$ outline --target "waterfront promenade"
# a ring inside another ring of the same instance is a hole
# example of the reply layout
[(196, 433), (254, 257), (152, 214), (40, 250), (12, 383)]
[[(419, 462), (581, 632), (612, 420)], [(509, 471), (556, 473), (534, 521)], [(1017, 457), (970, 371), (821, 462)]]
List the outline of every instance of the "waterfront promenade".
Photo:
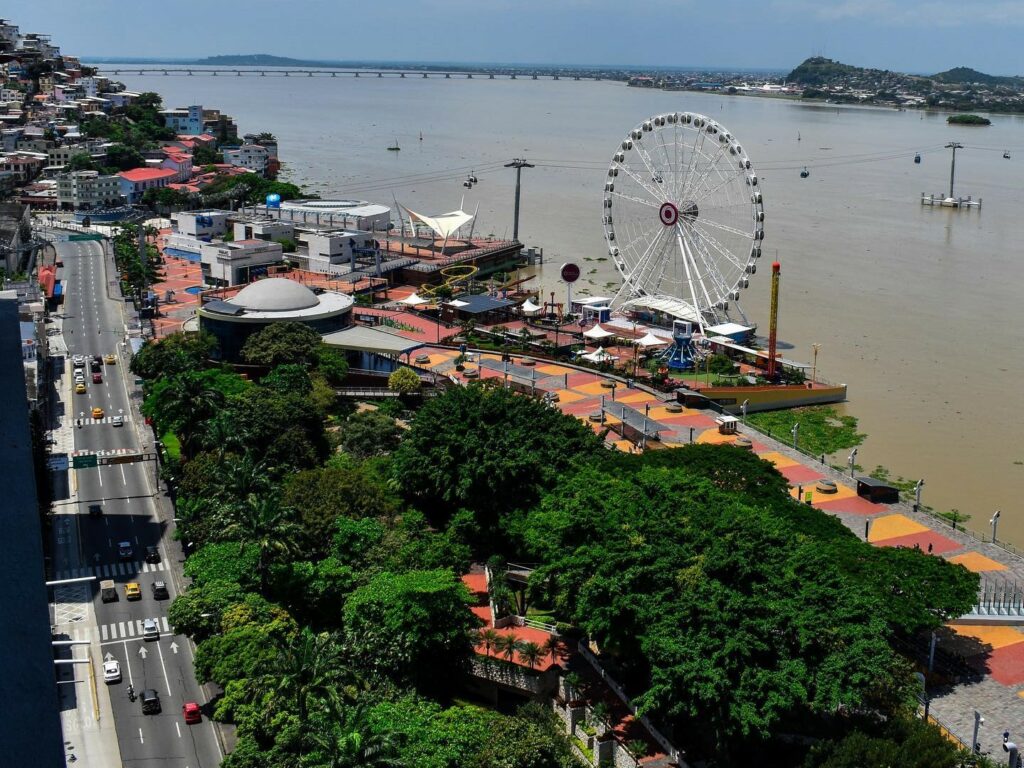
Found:
[[(509, 384), (521, 390), (528, 388), (600, 433), (606, 427), (616, 430), (622, 421), (612, 413), (641, 414), (649, 422), (631, 433), (635, 440), (643, 431), (659, 434), (659, 441), (648, 436), (648, 449), (686, 445), (691, 439), (698, 443), (734, 443), (740, 436), (749, 438), (753, 452), (774, 465), (789, 482), (792, 494), (812, 492), (811, 505), (839, 518), (852, 532), (876, 546), (910, 547), (959, 564), (980, 575), (985, 585), (1024, 583), (1024, 559), (995, 544), (985, 542), (907, 504), (875, 504), (857, 495), (853, 479), (744, 424), (737, 435), (720, 435), (714, 412), (679, 407), (663, 395), (596, 372), (541, 359), (523, 367), (522, 358), (514, 356), (508, 377)], [(930, 714), (966, 745), (971, 740), (976, 709), (986, 720), (978, 735), (983, 751), (1001, 752), (1003, 730), (1018, 733), (1024, 718), (1024, 627), (981, 622), (948, 624), (937, 633), (935, 672), (929, 676)], [(480, 379), (506, 379), (505, 367), (497, 353), (474, 354), (461, 373), (455, 369), (456, 349), (428, 345), (417, 351), (421, 366), (462, 383)], [(611, 430), (606, 438), (617, 449), (629, 452), (639, 450), (634, 442)], [(814, 489), (820, 479), (835, 480), (837, 492), (825, 495)], [(906, 650), (922, 660), (927, 657), (927, 644)], [(423, 339), (424, 331), (400, 332), (404, 336)], [(601, 411), (604, 397), (604, 424), (595, 418)]]

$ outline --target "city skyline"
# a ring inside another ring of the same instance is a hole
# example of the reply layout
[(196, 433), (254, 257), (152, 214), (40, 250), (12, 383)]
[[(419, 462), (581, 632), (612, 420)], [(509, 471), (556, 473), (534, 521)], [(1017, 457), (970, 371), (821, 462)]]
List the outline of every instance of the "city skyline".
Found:
[[(257, 0), (245, 4), (231, 0), (213, 5), (184, 0), (162, 10), (105, 0), (83, 4), (57, 0), (45, 7), (24, 7), (9, 19), (26, 31), (47, 32), (66, 53), (92, 57), (198, 58), (215, 55), (264, 53), (302, 59), (632, 66), (787, 70), (816, 54), (859, 66), (929, 74), (960, 65), (1003, 76), (1020, 73), (1018, 40), (1024, 21), (1024, 0), (938, 2), (878, 0), (770, 0), (761, 4), (737, 0), (718, 6), (656, 0), (630, 5), (602, 0), (566, 0), (555, 7), (535, 0), (491, 2), (484, 8), (467, 0), (396, 1), (385, 5), (352, 7), (319, 0), (289, 6)], [(177, 18), (206, 19), (207, 24), (193, 25), (186, 36), (162, 33)]]

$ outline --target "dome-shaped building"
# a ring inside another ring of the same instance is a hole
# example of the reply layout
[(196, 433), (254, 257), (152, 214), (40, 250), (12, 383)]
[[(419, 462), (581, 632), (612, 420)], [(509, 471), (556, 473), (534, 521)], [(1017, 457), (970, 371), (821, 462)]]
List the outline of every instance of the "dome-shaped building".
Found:
[(322, 334), (334, 332), (350, 324), (353, 299), (347, 295), (330, 291), (316, 292), (298, 282), (284, 278), (267, 278), (250, 284), (227, 300), (213, 300), (202, 304), (197, 313), (200, 329), (209, 332), (218, 339), (221, 358), (234, 362), (240, 358), (241, 350), (249, 336), (276, 322), (290, 321), (302, 323)]

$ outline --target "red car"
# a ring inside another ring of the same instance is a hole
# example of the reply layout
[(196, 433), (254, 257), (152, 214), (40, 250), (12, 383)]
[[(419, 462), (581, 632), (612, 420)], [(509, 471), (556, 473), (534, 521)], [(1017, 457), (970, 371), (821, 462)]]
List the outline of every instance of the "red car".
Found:
[(102, 377), (100, 373), (93, 373), (92, 375), (92, 379), (93, 383), (101, 383), (102, 381)]
[(202, 719), (201, 711), (198, 704), (194, 702), (187, 702), (183, 705), (182, 710), (186, 724), (193, 724), (200, 723)]

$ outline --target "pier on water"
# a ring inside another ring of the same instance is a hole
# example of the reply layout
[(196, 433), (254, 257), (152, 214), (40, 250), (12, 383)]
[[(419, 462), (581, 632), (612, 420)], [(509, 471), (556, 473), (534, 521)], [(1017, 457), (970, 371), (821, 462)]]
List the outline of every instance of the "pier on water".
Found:
[(353, 77), (397, 78), (416, 77), (422, 79), (436, 78), (447, 79), (472, 79), (476, 78), (514, 80), (522, 78), (533, 80), (580, 80), (602, 81), (603, 76), (596, 73), (559, 73), (550, 71), (516, 70), (488, 71), (450, 70), (382, 69), (378, 70), (360, 69), (291, 67), (208, 67), (198, 66), (142, 67), (127, 65), (114, 65), (99, 68), (98, 73), (105, 76), (139, 76), (160, 75), (164, 76), (295, 77), (322, 77), (326, 78)]

